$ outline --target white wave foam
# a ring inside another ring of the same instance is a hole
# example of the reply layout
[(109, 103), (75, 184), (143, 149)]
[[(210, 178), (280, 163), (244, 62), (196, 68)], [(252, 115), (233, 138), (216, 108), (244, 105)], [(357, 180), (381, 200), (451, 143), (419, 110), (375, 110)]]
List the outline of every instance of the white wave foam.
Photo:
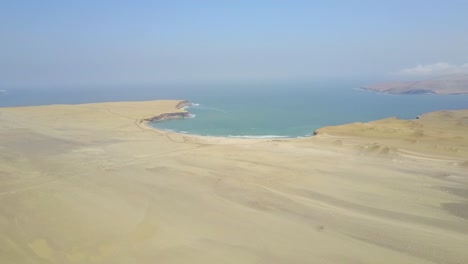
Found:
[(188, 118), (194, 118), (197, 116), (194, 114), (189, 114)]
[(298, 136), (295, 138), (308, 138), (314, 135), (312, 134), (314, 133), (308, 133), (303, 136)]
[(195, 107), (197, 107), (201, 105), (197, 103), (190, 103), (190, 104), (183, 107), (181, 108), (185, 110), (185, 109)]
[(274, 135), (228, 135), (228, 137), (233, 138), (243, 138), (260, 139), (267, 139), (284, 138), (289, 138), (288, 136)]

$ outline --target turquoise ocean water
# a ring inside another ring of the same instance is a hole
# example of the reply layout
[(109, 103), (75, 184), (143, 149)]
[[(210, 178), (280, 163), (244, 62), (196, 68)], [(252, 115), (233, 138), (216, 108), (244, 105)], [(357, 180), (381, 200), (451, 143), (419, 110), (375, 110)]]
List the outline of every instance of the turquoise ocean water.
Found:
[(315, 129), (325, 126), (356, 122), (364, 122), (394, 116), (404, 119), (413, 119), (422, 113), (437, 110), (444, 110), (468, 108), (468, 95), (388, 95), (360, 90), (358, 85), (342, 83), (338, 84), (323, 83), (301, 87), (286, 87), (270, 90), (260, 89), (232, 91), (228, 93), (216, 93), (210, 96), (201, 94), (188, 99), (194, 104), (185, 109), (191, 113), (191, 118), (176, 120), (169, 120), (151, 123), (152, 127), (183, 133), (212, 136), (264, 138), (299, 137), (310, 136)]
[(364, 122), (394, 116), (405, 119), (412, 119), (423, 113), (437, 110), (468, 109), (468, 95), (388, 95), (359, 90), (360, 86), (369, 82), (331, 81), (310, 83), (252, 84), (206, 85), (192, 85), (131, 87), (127, 86), (115, 87), (98, 87), (94, 89), (57, 89), (37, 88), (13, 90), (0, 94), (0, 106), (13, 106), (55, 104), (71, 104), (96, 102), (174, 99), (188, 100), (194, 104), (186, 109), (191, 113), (193, 118), (155, 122), (150, 124), (156, 128), (199, 135), (236, 137), (301, 137), (311, 135), (315, 129), (325, 126), (356, 122)]

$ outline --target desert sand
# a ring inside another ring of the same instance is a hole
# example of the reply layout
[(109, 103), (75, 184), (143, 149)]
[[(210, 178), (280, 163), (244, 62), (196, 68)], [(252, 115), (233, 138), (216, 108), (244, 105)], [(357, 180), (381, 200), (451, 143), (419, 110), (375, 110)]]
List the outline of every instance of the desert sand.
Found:
[(139, 102), (0, 108), (0, 263), (307, 263), (433, 263), (460, 264), (468, 262), (468, 110), (433, 112), (414, 120), (389, 119), (319, 129), (314, 137), (298, 139), (270, 140), (214, 138), (176, 134), (149, 128), (141, 121), (161, 114), (184, 111), (175, 107), (180, 101)]

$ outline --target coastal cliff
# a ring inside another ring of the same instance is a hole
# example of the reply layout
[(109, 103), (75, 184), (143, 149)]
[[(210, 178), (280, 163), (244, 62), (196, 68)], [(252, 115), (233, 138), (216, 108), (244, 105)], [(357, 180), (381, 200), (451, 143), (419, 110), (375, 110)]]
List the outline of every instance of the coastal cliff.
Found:
[[(175, 119), (188, 118), (190, 114), (186, 110), (179, 112), (163, 113), (153, 117), (144, 119), (142, 121), (150, 122), (151, 121), (159, 121)], [(180, 102), (176, 105), (177, 110), (178, 109), (183, 109), (183, 108), (191, 105), (190, 101), (185, 100)]]
[(392, 82), (376, 84), (372, 85), (362, 86), (361, 89), (366, 90), (390, 94), (443, 94), (447, 95), (452, 94), (468, 94), (468, 74), (459, 74), (457, 75), (445, 76), (437, 78), (411, 82)]
[(178, 109), (181, 109), (185, 107), (193, 105), (189, 102), (190, 101), (184, 100), (180, 102), (176, 105), (177, 110)]
[(183, 112), (165, 113), (161, 114), (151, 118), (144, 119), (144, 121), (160, 121), (174, 119), (186, 118), (189, 117), (189, 113), (185, 111)]

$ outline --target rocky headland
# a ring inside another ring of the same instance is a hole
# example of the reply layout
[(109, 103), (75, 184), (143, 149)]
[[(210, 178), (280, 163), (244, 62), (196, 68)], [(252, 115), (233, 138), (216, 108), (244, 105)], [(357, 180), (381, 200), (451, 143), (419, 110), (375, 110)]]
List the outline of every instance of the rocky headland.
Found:
[(184, 108), (192, 105), (192, 103), (186, 100), (182, 100), (184, 101), (180, 101), (176, 106), (177, 109), (182, 109)]
[[(190, 115), (188, 111), (182, 110), (184, 111), (179, 111), (167, 113), (163, 113), (153, 117), (142, 119), (143, 122), (160, 121), (174, 119), (188, 118)], [(179, 110), (191, 105), (192, 104), (188, 101), (184, 100), (176, 104), (175, 108)]]
[(468, 74), (456, 74), (458, 75), (453, 75), (418, 81), (406, 82), (389, 82), (376, 84), (372, 85), (362, 86), (361, 89), (378, 92), (392, 94), (446, 94), (444, 95), (453, 94), (468, 94)]

